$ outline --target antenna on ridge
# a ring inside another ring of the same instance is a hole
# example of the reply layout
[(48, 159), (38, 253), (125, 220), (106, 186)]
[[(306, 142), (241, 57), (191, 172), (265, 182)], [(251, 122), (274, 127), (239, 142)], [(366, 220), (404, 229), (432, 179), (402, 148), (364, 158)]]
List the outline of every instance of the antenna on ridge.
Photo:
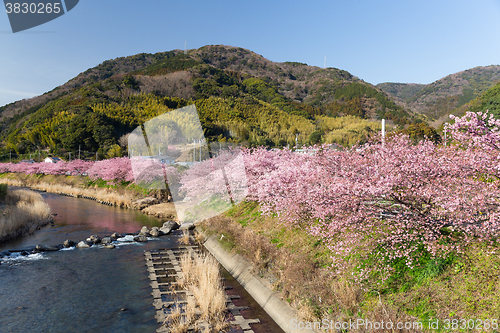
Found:
[(184, 54), (187, 54), (187, 40), (185, 40), (185, 43)]
[(324, 69), (326, 69), (326, 61), (327, 57), (325, 55), (324, 62)]

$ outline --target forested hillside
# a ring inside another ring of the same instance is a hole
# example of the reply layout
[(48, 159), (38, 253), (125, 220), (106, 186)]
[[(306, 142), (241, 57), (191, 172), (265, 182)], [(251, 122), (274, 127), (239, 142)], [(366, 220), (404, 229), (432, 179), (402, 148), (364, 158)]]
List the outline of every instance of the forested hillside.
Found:
[(47, 149), (55, 154), (80, 148), (84, 150), (106, 152), (118, 143), (120, 138), (148, 119), (173, 109), (195, 103), (206, 134), (211, 140), (228, 140), (249, 145), (281, 146), (295, 143), (296, 134), (301, 144), (332, 142), (347, 145), (366, 140), (366, 136), (378, 130), (378, 120), (384, 118), (399, 126), (421, 123), (421, 118), (412, 116), (407, 109), (397, 105), (382, 91), (342, 70), (331, 68), (324, 69), (295, 62), (275, 63), (246, 49), (226, 46), (207, 46), (185, 52), (178, 50), (153, 54), (141, 54), (107, 61), (82, 73), (65, 84), (39, 97), (10, 104), (0, 108), (1, 123), (0, 154), (12, 151), (21, 154)]
[[(483, 114), (487, 110), (497, 118), (500, 118), (500, 82), (494, 86), (486, 91), (486, 92), (469, 103), (468, 102), (467, 108), (469, 111), (476, 112), (483, 112)], [(456, 115), (461, 115), (460, 113)]]
[(431, 123), (438, 125), (446, 119), (448, 115), (456, 109), (460, 109), (462, 114), (468, 106), (466, 104), (470, 102), (500, 81), (500, 66), (477, 67), (464, 71), (449, 75), (428, 85), (399, 83), (381, 83), (376, 86), (390, 95), (400, 105), (408, 108), (417, 113), (425, 115)]

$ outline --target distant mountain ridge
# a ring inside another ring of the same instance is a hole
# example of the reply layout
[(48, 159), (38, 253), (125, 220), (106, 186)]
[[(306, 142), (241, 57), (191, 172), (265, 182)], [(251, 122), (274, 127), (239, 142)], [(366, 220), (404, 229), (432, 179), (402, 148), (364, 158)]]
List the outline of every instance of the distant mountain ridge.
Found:
[(387, 93), (390, 96), (400, 105), (409, 108), (414, 112), (422, 114), (428, 117), (429, 122), (433, 122), (437, 124), (443, 120), (451, 113), (458, 109), (463, 110), (466, 105), (500, 81), (500, 65), (493, 65), (489, 66), (481, 66), (470, 69), (449, 75), (428, 85), (408, 83), (381, 83), (376, 86)]

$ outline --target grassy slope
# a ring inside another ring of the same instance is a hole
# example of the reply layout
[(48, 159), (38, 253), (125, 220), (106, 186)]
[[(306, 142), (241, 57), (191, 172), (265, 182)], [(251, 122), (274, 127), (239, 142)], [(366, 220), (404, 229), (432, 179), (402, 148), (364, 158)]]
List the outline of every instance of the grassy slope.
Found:
[(446, 264), (429, 262), (425, 268), (418, 271), (404, 271), (390, 287), (365, 290), (350, 282), (349, 271), (339, 275), (331, 274), (329, 268), (331, 264), (329, 249), (302, 230), (281, 225), (276, 217), (261, 216), (256, 203), (251, 202), (241, 204), (227, 213), (225, 217), (214, 218), (205, 225), (207, 232), (225, 234), (221, 242), (227, 248), (241, 253), (252, 261), (260, 275), (269, 279), (275, 288), (283, 293), (283, 297), (298, 308), (306, 320), (317, 318), (327, 318), (333, 320), (365, 318), (375, 321), (390, 319), (394, 322), (421, 321), (425, 323), (438, 317), (443, 325), (445, 319), (498, 319), (500, 315), (500, 306), (498, 302), (500, 291), (500, 257), (494, 253), (489, 253), (484, 244), (477, 244), (470, 247), (462, 257), (456, 258)]

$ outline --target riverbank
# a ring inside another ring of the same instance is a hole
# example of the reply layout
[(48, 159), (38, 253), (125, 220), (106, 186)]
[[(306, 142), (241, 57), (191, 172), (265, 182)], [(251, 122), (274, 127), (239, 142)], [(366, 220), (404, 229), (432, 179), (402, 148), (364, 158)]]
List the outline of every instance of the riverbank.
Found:
[(161, 190), (146, 190), (131, 183), (125, 182), (116, 182), (100, 180), (96, 181), (84, 176), (44, 175), (29, 175), (17, 173), (4, 173), (0, 175), (0, 184), (6, 184), (10, 186), (21, 187), (27, 187), (34, 190), (64, 195), (73, 197), (90, 199), (100, 203), (119, 207), (139, 210), (145, 214), (154, 216), (161, 219), (165, 219), (176, 220), (175, 208), (172, 202), (168, 202), (168, 197)]
[[(225, 250), (242, 256), (253, 265), (252, 274), (261, 279), (297, 312), (298, 320), (288, 325), (307, 327), (307, 323), (324, 322), (338, 325), (359, 320), (372, 323), (391, 322), (395, 327), (377, 330), (361, 325), (354, 329), (350, 328), (348, 332), (432, 332), (445, 331), (447, 326), (465, 319), (474, 327), (463, 332), (473, 331), (480, 326), (486, 331), (496, 331), (500, 314), (498, 299), (500, 292), (500, 258), (490, 245), (479, 242), (471, 243), (463, 254), (449, 262), (430, 262), (424, 267), (405, 272), (389, 284), (365, 288), (353, 279), (354, 268), (340, 272), (332, 270), (332, 253), (329, 248), (300, 228), (282, 225), (276, 216), (265, 216), (260, 213), (258, 203), (248, 202), (239, 205), (222, 216), (215, 217), (198, 226)], [(359, 255), (358, 264), (364, 259)]]
[(51, 211), (49, 206), (45, 203), (41, 195), (32, 191), (22, 190), (7, 190), (5, 185), (0, 188), (1, 195), (0, 200), (0, 243), (28, 234), (31, 234), (38, 229), (52, 221)]

